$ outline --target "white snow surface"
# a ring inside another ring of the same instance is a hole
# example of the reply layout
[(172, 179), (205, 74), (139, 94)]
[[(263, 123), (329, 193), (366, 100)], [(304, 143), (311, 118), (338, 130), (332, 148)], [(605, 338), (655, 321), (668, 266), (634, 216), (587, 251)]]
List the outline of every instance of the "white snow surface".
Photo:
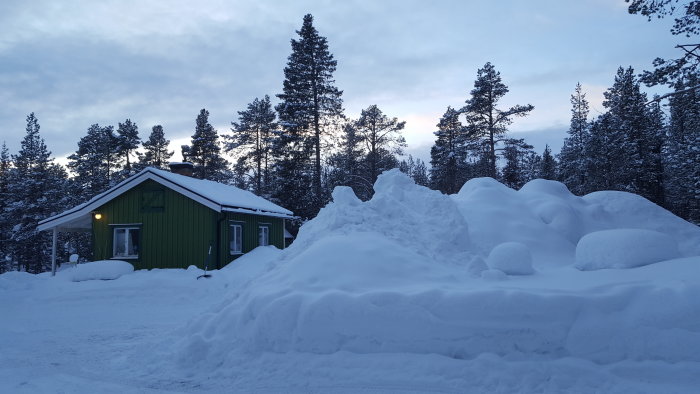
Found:
[(491, 269), (498, 270), (510, 275), (529, 275), (534, 273), (532, 265), (532, 258), (529, 249), (524, 244), (517, 242), (505, 242), (494, 247), (491, 251), (487, 259), (488, 265)]
[(132, 273), (134, 269), (133, 265), (125, 261), (117, 260), (102, 260), (98, 261), (90, 262), (79, 264), (69, 264), (67, 268), (57, 272), (57, 277), (77, 282), (91, 280), (114, 280), (124, 275)]
[[(335, 189), (332, 202), (302, 228), (295, 242), (283, 251), (270, 247), (257, 248), (206, 279), (196, 280), (200, 269), (137, 271), (113, 281), (72, 282), (15, 272), (0, 275), (0, 316), (12, 317), (0, 321), (0, 392), (250, 392), (355, 393), (444, 392), (467, 393), (593, 393), (695, 393), (700, 384), (700, 229), (640, 197), (620, 192), (599, 192), (578, 198), (557, 182), (535, 180), (516, 192), (490, 179), (470, 180), (457, 195), (449, 196), (417, 186), (397, 170), (379, 176), (372, 201), (360, 202), (347, 187)], [(630, 249), (646, 238), (649, 245), (667, 248), (654, 258)], [(579, 249), (586, 252), (593, 270), (579, 270)], [(532, 269), (531, 275), (520, 275), (524, 266)]]
[(671, 236), (656, 231), (639, 229), (617, 229), (598, 231), (585, 235), (578, 243), (576, 249), (576, 267), (582, 270), (591, 270), (611, 268), (631, 268), (671, 259), (678, 257), (678, 247), (675, 241)]

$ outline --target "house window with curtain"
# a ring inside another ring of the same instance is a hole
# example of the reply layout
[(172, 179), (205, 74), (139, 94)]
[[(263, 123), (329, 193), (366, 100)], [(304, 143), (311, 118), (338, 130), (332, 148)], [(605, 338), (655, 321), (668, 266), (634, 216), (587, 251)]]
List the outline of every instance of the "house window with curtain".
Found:
[(115, 227), (113, 231), (113, 258), (130, 259), (138, 259), (140, 250), (140, 227)]
[(269, 244), (269, 226), (265, 225), (261, 225), (260, 227), (259, 225), (259, 246), (268, 246)]
[(230, 223), (229, 240), (229, 244), (230, 254), (232, 255), (243, 254), (243, 223)]

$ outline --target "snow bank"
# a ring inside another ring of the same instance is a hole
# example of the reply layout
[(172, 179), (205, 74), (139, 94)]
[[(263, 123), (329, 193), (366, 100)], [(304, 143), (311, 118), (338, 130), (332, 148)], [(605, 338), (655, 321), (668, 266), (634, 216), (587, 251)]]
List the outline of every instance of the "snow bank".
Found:
[(529, 249), (524, 244), (516, 242), (506, 242), (495, 247), (490, 253), (487, 260), (488, 266), (492, 269), (499, 270), (509, 275), (529, 275), (534, 273), (532, 265), (532, 258)]
[[(625, 360), (664, 360), (670, 362), (700, 362), (700, 337), (696, 320), (700, 307), (700, 257), (667, 261), (663, 259), (696, 255), (700, 230), (645, 200), (623, 193), (606, 192), (581, 198), (572, 195), (560, 182), (534, 180), (516, 192), (489, 178), (468, 181), (457, 195), (449, 196), (418, 186), (398, 171), (389, 171), (378, 178), (373, 199), (363, 203), (347, 188), (339, 187), (333, 193), (333, 202), (302, 227), (295, 242), (286, 250), (258, 249), (221, 270), (233, 283), (225, 300), (177, 332), (177, 344), (164, 343), (159, 360), (175, 359), (182, 370), (192, 374), (236, 369), (237, 354), (286, 353), (333, 354), (337, 352), (370, 353), (437, 354), (456, 359), (472, 358), (487, 352), (511, 359), (554, 359), (575, 357), (601, 364)], [(583, 253), (625, 256), (624, 266), (637, 268), (613, 272), (599, 271), (583, 272), (575, 268), (577, 244)], [(665, 250), (653, 259), (659, 263), (639, 268), (649, 262), (648, 255), (629, 251), (653, 232), (650, 243)], [(595, 237), (606, 238), (606, 230), (616, 241), (600, 244)], [(678, 243), (678, 253), (671, 253), (669, 237)]]
[(576, 248), (576, 268), (583, 270), (593, 270), (611, 268), (632, 268), (675, 258), (679, 256), (677, 243), (671, 236), (656, 231), (636, 229), (614, 229), (594, 232), (586, 235), (579, 242)]
[(75, 265), (74, 267), (63, 270), (57, 273), (57, 276), (65, 278), (71, 281), (76, 282), (91, 280), (112, 280), (133, 272), (135, 268), (130, 263), (119, 260), (103, 260), (99, 261), (91, 262)]

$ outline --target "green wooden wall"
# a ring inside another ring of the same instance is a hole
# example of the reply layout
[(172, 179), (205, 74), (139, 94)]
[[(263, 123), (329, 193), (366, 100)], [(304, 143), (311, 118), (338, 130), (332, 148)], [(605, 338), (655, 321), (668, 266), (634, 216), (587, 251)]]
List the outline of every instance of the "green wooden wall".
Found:
[[(247, 252), (255, 248), (258, 242), (258, 226), (262, 223), (270, 223), (270, 243), (281, 249), (284, 245), (283, 219), (235, 213), (219, 213), (185, 196), (151, 180), (147, 180), (97, 209), (103, 215), (100, 220), (93, 219), (93, 251), (96, 259), (108, 259), (112, 257), (113, 229), (119, 224), (137, 224), (140, 229), (140, 249), (139, 258), (127, 260), (138, 269), (167, 268), (186, 268), (191, 265), (196, 265), (203, 269), (206, 259), (209, 245), (213, 245), (210, 269), (222, 267), (239, 256), (229, 255), (229, 224), (231, 220), (244, 222), (243, 252)], [(217, 225), (219, 230), (218, 257), (216, 251)]]

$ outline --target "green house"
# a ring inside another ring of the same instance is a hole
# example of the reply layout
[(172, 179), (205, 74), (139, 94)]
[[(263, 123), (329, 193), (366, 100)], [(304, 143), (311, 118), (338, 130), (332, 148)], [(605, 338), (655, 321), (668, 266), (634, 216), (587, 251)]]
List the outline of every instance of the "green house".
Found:
[(69, 210), (39, 222), (38, 230), (52, 230), (54, 235), (53, 258), (55, 268), (56, 242), (58, 232), (88, 231), (92, 234), (93, 256), (95, 260), (115, 259), (129, 261), (137, 269), (168, 268), (186, 268), (193, 264), (203, 269), (207, 261), (209, 269), (220, 268), (240, 256), (261, 245), (273, 245), (279, 248), (285, 248), (285, 220), (294, 217), (292, 212), (250, 192), (232, 186), (191, 177), (191, 163), (172, 163), (171, 172), (152, 168), (147, 168), (88, 201)]

